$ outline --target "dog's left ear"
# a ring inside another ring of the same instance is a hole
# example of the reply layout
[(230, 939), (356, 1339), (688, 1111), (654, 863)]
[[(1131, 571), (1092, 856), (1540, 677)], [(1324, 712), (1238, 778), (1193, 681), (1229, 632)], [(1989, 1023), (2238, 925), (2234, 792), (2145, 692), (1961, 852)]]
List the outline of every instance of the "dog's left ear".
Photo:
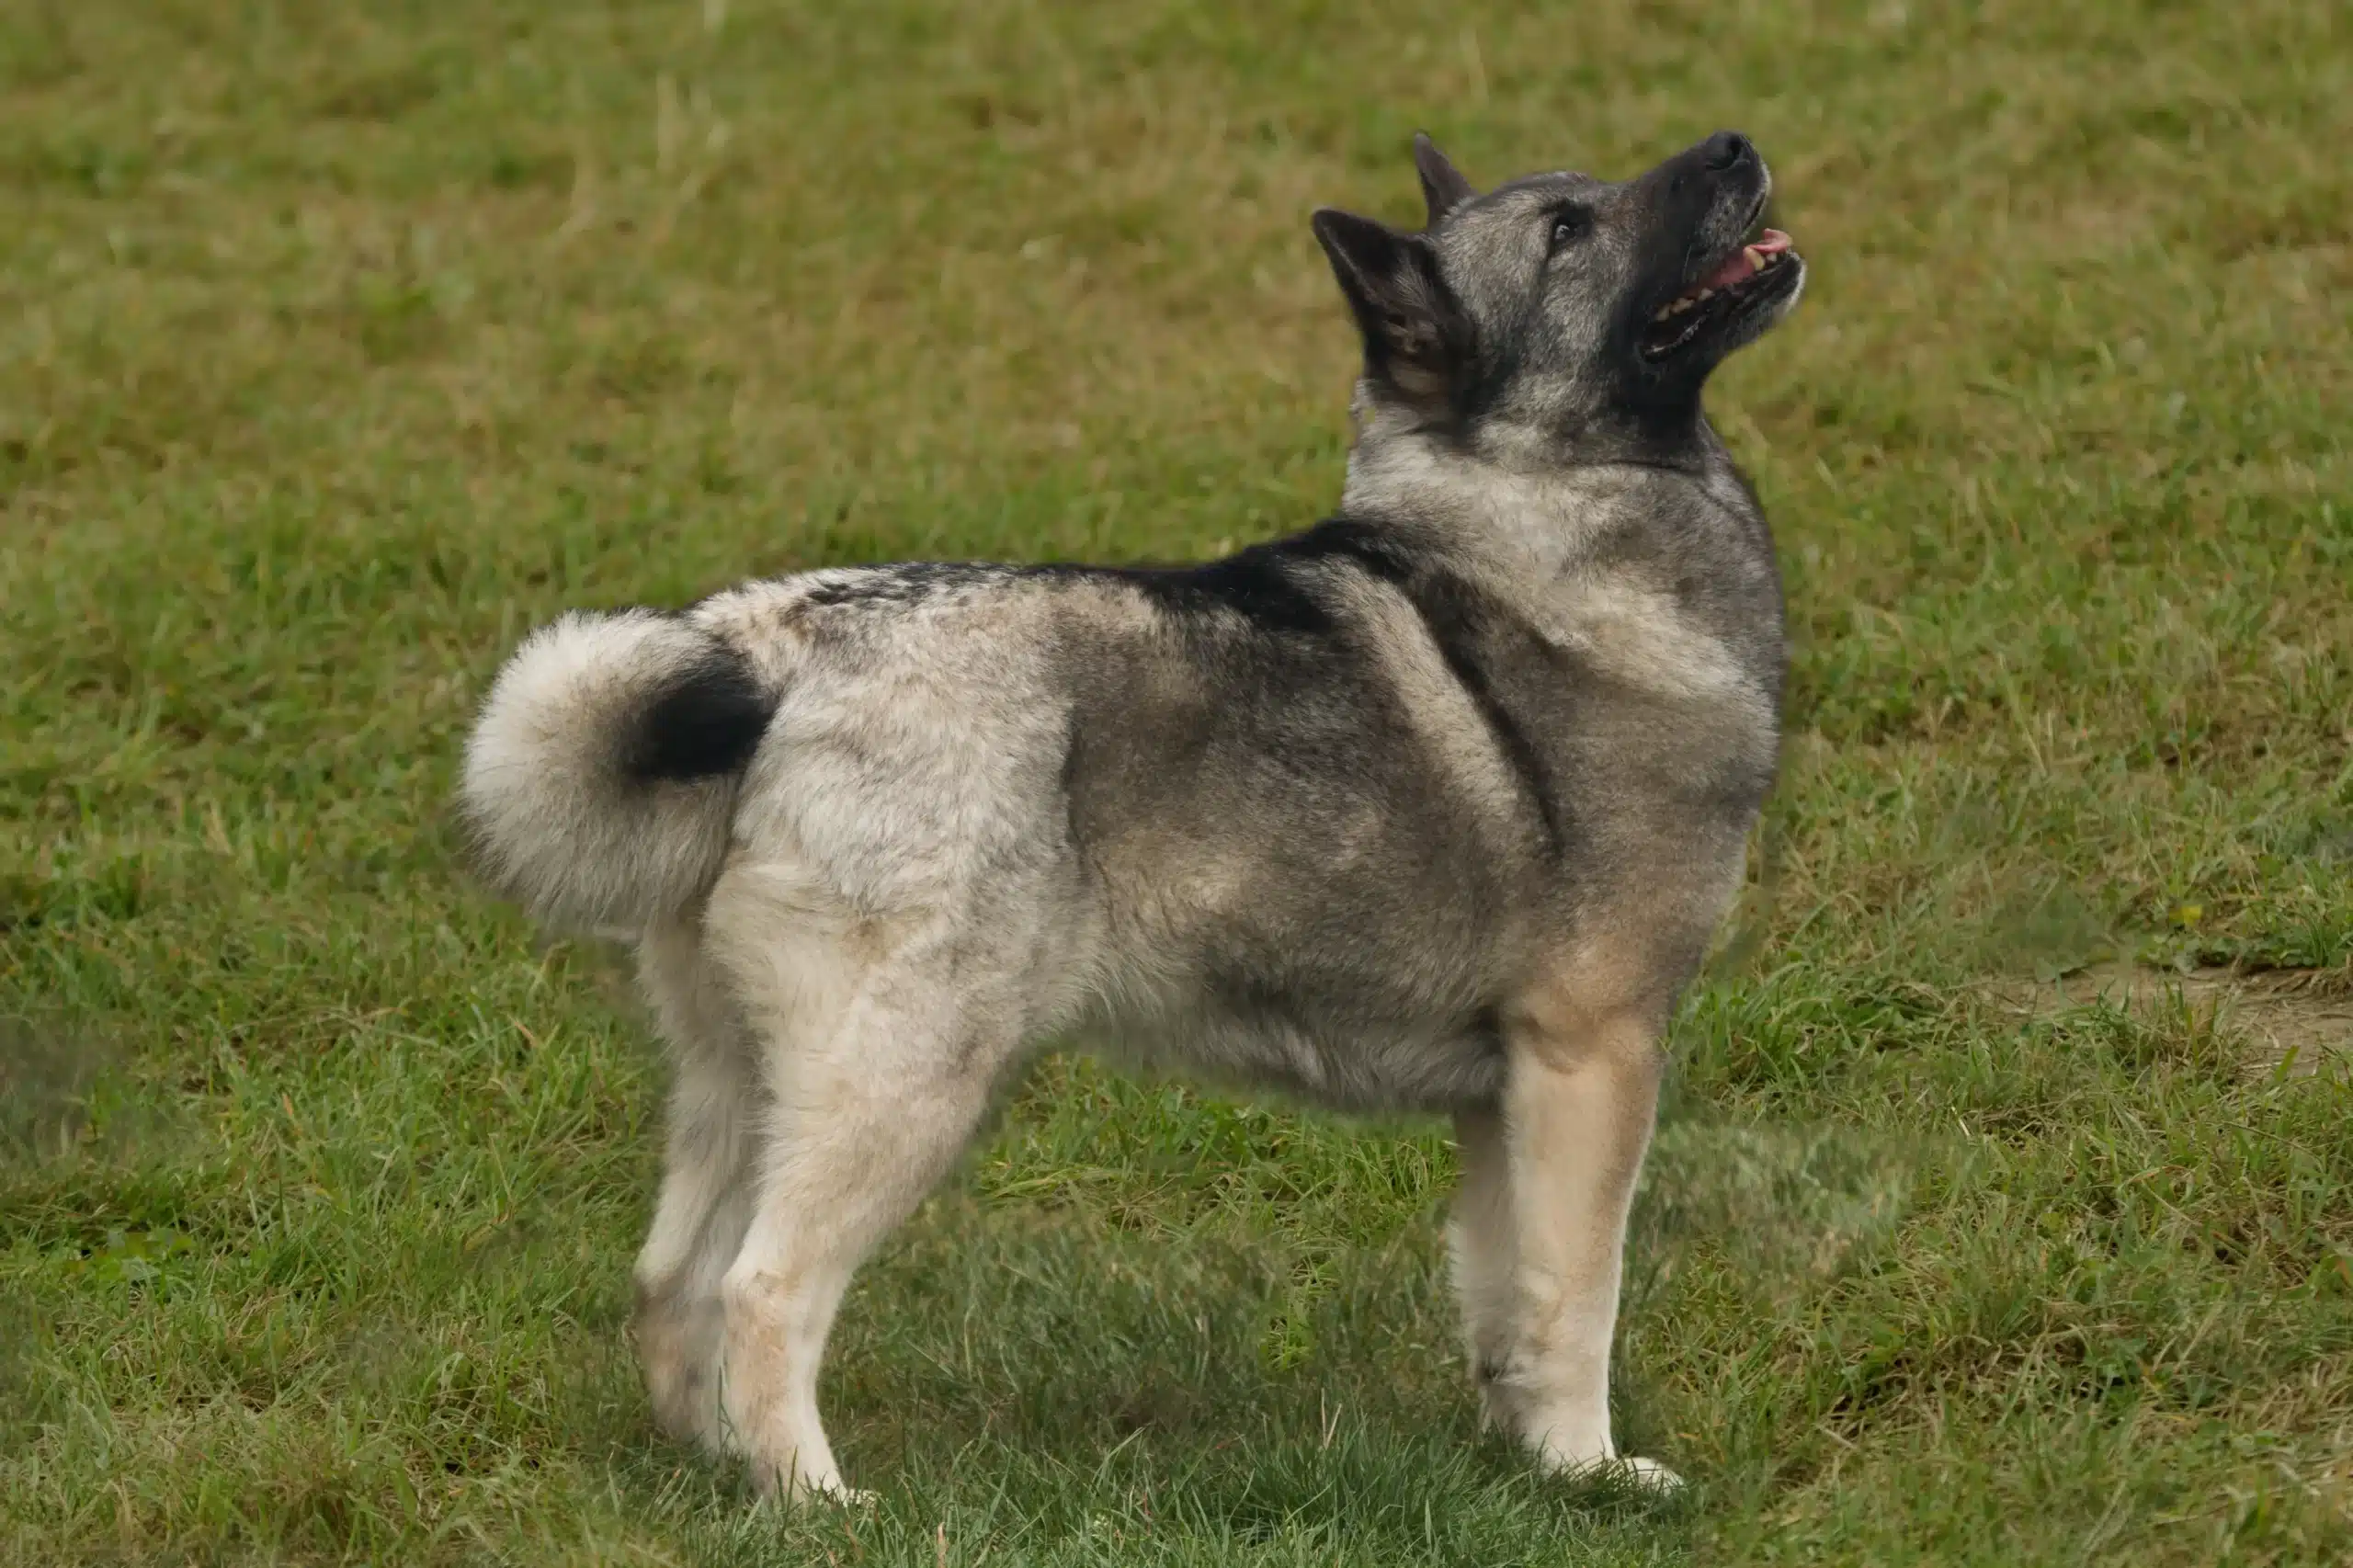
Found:
[(1476, 197), (1476, 190), (1426, 132), (1416, 132), (1414, 141), (1415, 160), (1427, 210), (1426, 228), (1434, 229), (1452, 210)]
[(1311, 224), (1355, 313), (1364, 339), (1367, 372), (1417, 398), (1440, 395), (1451, 385), (1453, 367), (1468, 347), (1469, 326), (1458, 302), (1440, 277), (1435, 250), (1423, 234), (1402, 233), (1376, 221), (1333, 209), (1317, 210)]

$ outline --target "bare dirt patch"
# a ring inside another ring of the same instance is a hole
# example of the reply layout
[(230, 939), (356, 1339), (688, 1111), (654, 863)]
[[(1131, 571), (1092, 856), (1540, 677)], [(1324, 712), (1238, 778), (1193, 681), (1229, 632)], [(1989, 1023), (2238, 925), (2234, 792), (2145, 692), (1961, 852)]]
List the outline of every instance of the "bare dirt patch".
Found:
[(2314, 1073), (2328, 1057), (2353, 1055), (2353, 996), (2343, 971), (2280, 970), (2245, 971), (2221, 966), (2177, 971), (2118, 962), (2096, 965), (2051, 982), (2015, 982), (1992, 988), (1996, 1005), (2022, 1017), (2050, 1017), (2102, 1001), (2141, 1017), (2184, 1006), (2200, 1017), (2211, 1017), (2216, 1028), (2243, 1041), (2249, 1069), (2266, 1073), (2281, 1067), (2297, 1075)]

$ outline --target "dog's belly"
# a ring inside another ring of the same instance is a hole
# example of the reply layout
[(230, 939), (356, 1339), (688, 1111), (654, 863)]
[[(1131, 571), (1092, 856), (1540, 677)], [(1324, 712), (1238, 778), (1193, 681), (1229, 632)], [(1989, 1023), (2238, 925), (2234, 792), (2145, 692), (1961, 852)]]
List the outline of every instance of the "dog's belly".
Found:
[(1143, 1018), (1109, 1017), (1084, 1032), (1091, 1048), (1114, 1061), (1232, 1087), (1269, 1089), (1329, 1109), (1358, 1113), (1441, 1113), (1495, 1104), (1503, 1088), (1505, 1060), (1499, 1035), (1486, 1024), (1348, 1030), (1266, 1016), (1248, 1017), (1212, 1004), (1182, 1016)]

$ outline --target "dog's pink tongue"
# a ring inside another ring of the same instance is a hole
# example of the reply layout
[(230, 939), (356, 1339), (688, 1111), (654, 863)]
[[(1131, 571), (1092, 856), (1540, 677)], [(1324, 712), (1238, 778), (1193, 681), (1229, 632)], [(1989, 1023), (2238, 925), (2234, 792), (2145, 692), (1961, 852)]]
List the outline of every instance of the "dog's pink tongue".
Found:
[(1744, 280), (1758, 269), (1755, 256), (1777, 255), (1789, 249), (1791, 242), (1786, 233), (1768, 228), (1760, 237), (1744, 249), (1733, 253), (1714, 273), (1702, 280), (1701, 288), (1722, 289)]

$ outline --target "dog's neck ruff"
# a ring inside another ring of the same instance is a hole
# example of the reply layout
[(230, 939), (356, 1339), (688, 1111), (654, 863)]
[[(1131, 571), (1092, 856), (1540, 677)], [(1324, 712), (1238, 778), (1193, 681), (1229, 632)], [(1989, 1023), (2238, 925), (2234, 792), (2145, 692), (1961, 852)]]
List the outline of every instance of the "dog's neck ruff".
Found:
[(1682, 475), (1705, 489), (1717, 449), (1703, 427), (1685, 452), (1654, 455), (1631, 443), (1608, 445), (1589, 457), (1563, 460), (1556, 445), (1531, 435), (1520, 441), (1490, 437), (1476, 448), (1435, 431), (1388, 428), (1370, 421), (1349, 459), (1340, 509), (1347, 517), (1445, 528), (1449, 533), (1517, 539), (1534, 531), (1557, 539), (1575, 535), (1631, 485), (1655, 483), (1662, 472)]

